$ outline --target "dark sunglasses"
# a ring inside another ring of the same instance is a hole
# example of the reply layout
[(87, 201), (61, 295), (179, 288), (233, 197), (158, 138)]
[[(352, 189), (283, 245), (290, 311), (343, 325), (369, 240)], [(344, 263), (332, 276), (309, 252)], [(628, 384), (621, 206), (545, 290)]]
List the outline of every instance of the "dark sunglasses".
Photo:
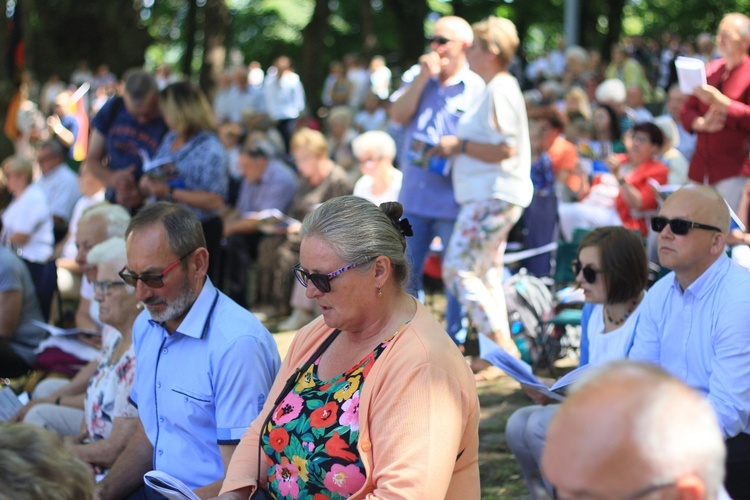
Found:
[(165, 268), (161, 274), (157, 275), (147, 274), (139, 275), (128, 271), (125, 266), (118, 274), (123, 280), (127, 284), (131, 286), (136, 287), (138, 279), (145, 285), (150, 288), (162, 288), (164, 284), (163, 280), (165, 276), (187, 257), (195, 251), (195, 248)]
[(450, 42), (451, 42), (451, 40), (447, 38), (441, 36), (437, 36), (435, 37), (430, 37), (426, 38), (426, 42), (429, 44), (435, 43), (438, 45), (444, 45)]
[(597, 275), (603, 271), (598, 271), (589, 266), (588, 265), (584, 267), (579, 260), (575, 260), (572, 264), (572, 269), (576, 277), (582, 272), (584, 279), (587, 283), (591, 284), (596, 283)]
[(301, 264), (298, 264), (293, 267), (293, 272), (296, 278), (303, 287), (307, 288), (309, 282), (312, 282), (315, 287), (323, 293), (329, 293), (331, 290), (331, 286), (330, 281), (335, 277), (353, 268), (357, 267), (358, 264), (350, 264), (328, 274), (312, 273), (308, 273), (301, 268)]
[(721, 232), (720, 228), (683, 219), (667, 219), (666, 217), (659, 216), (651, 218), (651, 229), (659, 234), (667, 225), (669, 225), (671, 232), (676, 235), (686, 235), (691, 228), (701, 229)]

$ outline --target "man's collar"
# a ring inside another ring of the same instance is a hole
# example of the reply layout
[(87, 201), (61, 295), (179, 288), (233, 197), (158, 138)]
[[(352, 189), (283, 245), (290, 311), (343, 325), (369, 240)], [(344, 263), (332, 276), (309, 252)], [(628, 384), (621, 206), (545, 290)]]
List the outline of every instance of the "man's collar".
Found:
[[(177, 328), (174, 333), (179, 333), (183, 335), (198, 339), (204, 338), (210, 321), (216, 298), (218, 297), (218, 291), (207, 276), (201, 290), (198, 296)], [(163, 325), (152, 320), (149, 320), (150, 323)]]
[(673, 287), (682, 294), (686, 293), (688, 290), (700, 300), (706, 295), (713, 290), (713, 286), (718, 277), (720, 268), (729, 265), (731, 261), (727, 255), (722, 251), (721, 255), (697, 278), (684, 290), (683, 290), (675, 273)]

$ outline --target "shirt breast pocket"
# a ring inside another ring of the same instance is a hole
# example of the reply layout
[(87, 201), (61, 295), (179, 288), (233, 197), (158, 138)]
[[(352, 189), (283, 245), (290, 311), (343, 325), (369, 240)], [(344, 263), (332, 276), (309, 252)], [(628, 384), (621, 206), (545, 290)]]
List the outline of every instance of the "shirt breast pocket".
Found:
[(176, 405), (183, 408), (184, 414), (192, 416), (199, 417), (207, 412), (211, 414), (214, 403), (214, 399), (212, 394), (204, 394), (178, 386), (173, 386), (172, 390), (175, 394), (176, 398)]

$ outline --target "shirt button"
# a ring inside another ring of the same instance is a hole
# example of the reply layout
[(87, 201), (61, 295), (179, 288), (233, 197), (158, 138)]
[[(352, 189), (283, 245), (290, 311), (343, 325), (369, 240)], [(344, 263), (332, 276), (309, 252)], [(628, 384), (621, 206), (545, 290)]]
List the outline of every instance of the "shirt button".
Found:
[(159, 422), (162, 423), (164, 422), (164, 418), (163, 417), (159, 417)]
[(159, 451), (158, 449), (158, 453), (160, 456), (163, 455), (163, 450), (160, 449)]
[(365, 440), (360, 443), (361, 450), (364, 452), (369, 452), (371, 449), (371, 444), (369, 441)]
[(168, 349), (166, 348), (165, 349), (164, 347), (163, 352), (165, 355), (168, 351)]
[(160, 389), (161, 387), (161, 383), (159, 382), (157, 382), (157, 389)]

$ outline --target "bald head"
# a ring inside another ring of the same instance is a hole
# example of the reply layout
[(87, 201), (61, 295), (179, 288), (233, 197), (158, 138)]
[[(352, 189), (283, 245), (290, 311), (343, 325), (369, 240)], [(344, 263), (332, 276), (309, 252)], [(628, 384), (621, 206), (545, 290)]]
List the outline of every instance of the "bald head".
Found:
[(663, 210), (678, 206), (690, 211), (691, 216), (697, 217), (694, 221), (718, 227), (725, 234), (729, 233), (730, 221), (730, 215), (729, 210), (725, 201), (713, 188), (702, 185), (687, 185), (680, 188), (667, 198), (663, 206)]
[(453, 37), (449, 37), (450, 39), (462, 42), (469, 45), (473, 44), (473, 31), (469, 23), (462, 18), (455, 16), (446, 16), (441, 18), (436, 22), (435, 31), (441, 30), (445, 30), (451, 33)]
[(746, 38), (750, 37), (750, 18), (744, 14), (738, 13), (732, 13), (725, 15), (720, 24), (724, 24), (725, 22), (732, 25), (737, 28), (738, 32), (742, 37)]
[(655, 366), (625, 361), (610, 364), (596, 370), (566, 399), (550, 425), (542, 460), (544, 475), (562, 493), (575, 496), (586, 494), (609, 498), (628, 497), (655, 486), (700, 493), (696, 498), (715, 498), (723, 480), (725, 451), (723, 440), (714, 411), (705, 398)]

